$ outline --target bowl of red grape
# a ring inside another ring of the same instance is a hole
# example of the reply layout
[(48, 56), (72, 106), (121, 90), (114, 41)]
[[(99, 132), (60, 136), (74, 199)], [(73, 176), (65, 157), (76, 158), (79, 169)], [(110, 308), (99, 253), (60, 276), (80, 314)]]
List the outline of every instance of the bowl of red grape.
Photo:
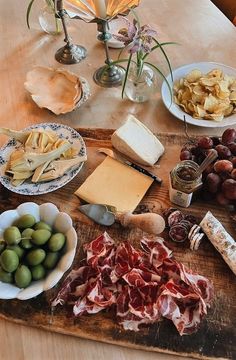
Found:
[(203, 174), (203, 186), (200, 195), (206, 200), (216, 199), (219, 204), (225, 206), (229, 206), (236, 209), (236, 130), (232, 128), (228, 128), (223, 132), (222, 137), (216, 137), (204, 136), (191, 140), (182, 147), (180, 155), (180, 160), (192, 160), (200, 165), (207, 155), (214, 149), (218, 155), (217, 159), (207, 167)]

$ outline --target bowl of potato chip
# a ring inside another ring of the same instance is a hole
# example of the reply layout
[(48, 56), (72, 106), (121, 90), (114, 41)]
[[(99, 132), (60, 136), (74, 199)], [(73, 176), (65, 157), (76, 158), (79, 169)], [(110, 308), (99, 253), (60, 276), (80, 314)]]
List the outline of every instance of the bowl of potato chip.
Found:
[[(172, 99), (166, 83), (163, 81), (162, 90), (162, 98), (165, 105), (172, 114), (184, 122), (186, 118), (186, 122), (194, 125), (206, 127), (220, 127), (229, 126), (236, 123), (236, 69), (221, 64), (210, 62), (202, 62), (186, 65), (173, 71), (173, 95)], [(167, 80), (171, 83), (171, 76), (168, 75)]]
[(38, 195), (54, 191), (68, 183), (78, 174), (87, 158), (85, 144), (80, 134), (75, 130), (65, 125), (53, 123), (44, 123), (31, 126), (21, 131), (18, 131), (6, 128), (0, 128), (0, 133), (9, 136), (10, 140), (0, 149), (1, 153), (0, 158), (0, 182), (8, 189), (16, 193), (27, 195)]

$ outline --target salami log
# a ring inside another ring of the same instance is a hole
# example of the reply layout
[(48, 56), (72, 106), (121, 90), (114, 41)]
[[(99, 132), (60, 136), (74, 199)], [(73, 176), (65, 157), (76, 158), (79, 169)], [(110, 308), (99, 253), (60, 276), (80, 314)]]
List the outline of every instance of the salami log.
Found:
[(213, 215), (209, 210), (201, 222), (200, 226), (208, 238), (216, 249), (222, 256), (225, 261), (234, 273), (236, 276), (236, 243), (234, 239), (230, 236), (222, 225)]

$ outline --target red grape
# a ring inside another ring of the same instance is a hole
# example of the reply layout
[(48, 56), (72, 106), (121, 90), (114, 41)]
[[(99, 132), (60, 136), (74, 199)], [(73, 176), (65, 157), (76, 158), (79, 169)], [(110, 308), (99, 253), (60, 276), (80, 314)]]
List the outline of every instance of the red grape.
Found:
[(199, 193), (206, 202), (216, 199), (219, 204), (227, 207), (232, 206), (236, 209), (236, 129), (228, 128), (223, 132), (222, 137), (213, 136), (211, 137), (205, 136), (199, 137), (195, 143), (192, 141), (184, 145), (181, 151), (180, 158), (182, 160), (192, 160), (200, 165), (209, 153), (211, 151), (216, 151), (219, 159), (216, 160), (206, 168), (202, 175), (203, 186), (200, 193)]
[(236, 133), (235, 129), (229, 128), (227, 129), (226, 129), (222, 135), (222, 143), (226, 145), (228, 145), (230, 143), (234, 142), (236, 139)]
[(232, 142), (234, 143), (231, 143), (227, 144), (227, 146), (230, 150), (233, 155), (236, 155), (236, 143)]
[(220, 144), (220, 140), (219, 137), (213, 136), (215, 137), (211, 137), (211, 138), (213, 142), (213, 147), (218, 146), (216, 145)]
[(187, 150), (182, 150), (184, 151), (181, 151), (180, 155), (180, 159), (181, 161), (186, 160), (192, 160), (192, 156), (191, 152)]
[(219, 160), (215, 162), (214, 166), (214, 170), (216, 173), (227, 172), (231, 172), (233, 168), (233, 165), (231, 161), (227, 160)]
[(222, 186), (222, 190), (226, 198), (230, 200), (236, 200), (236, 181), (232, 179), (227, 179), (223, 182)]
[(231, 175), (230, 173), (232, 179), (236, 180), (236, 169), (235, 168), (231, 171)]
[(206, 180), (206, 185), (209, 192), (213, 193), (217, 193), (219, 190), (221, 183), (221, 179), (219, 175), (215, 173), (211, 173), (207, 175)]
[(230, 157), (232, 155), (230, 149), (227, 147), (223, 145), (220, 144), (216, 146), (215, 149), (218, 153), (219, 158), (222, 159), (226, 159)]
[(229, 205), (230, 201), (230, 200), (226, 198), (222, 192), (219, 192), (218, 194), (217, 192), (216, 199), (219, 204), (224, 206)]
[(230, 160), (235, 168), (236, 166), (236, 157), (231, 158)]
[(200, 139), (199, 137), (198, 143), (198, 147), (202, 148), (203, 149), (209, 149), (213, 147), (213, 140), (209, 137), (201, 137)]

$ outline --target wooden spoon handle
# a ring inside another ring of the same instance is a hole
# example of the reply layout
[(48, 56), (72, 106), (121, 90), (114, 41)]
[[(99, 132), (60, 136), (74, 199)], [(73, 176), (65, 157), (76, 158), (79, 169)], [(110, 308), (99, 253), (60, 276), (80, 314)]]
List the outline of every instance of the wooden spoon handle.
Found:
[(157, 235), (163, 232), (165, 228), (165, 221), (163, 217), (155, 213), (149, 213), (133, 215), (130, 211), (126, 213), (116, 214), (116, 219), (120, 222), (122, 226), (127, 227), (136, 227), (144, 231), (145, 232), (152, 234)]

